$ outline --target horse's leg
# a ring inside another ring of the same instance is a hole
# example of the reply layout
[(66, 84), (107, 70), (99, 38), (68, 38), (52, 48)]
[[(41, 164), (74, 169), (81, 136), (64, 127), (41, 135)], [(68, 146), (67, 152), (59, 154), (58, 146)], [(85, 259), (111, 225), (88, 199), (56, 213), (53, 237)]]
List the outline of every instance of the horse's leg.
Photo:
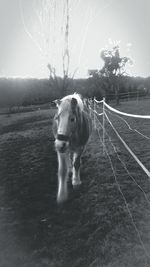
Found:
[(72, 176), (73, 160), (73, 153), (74, 152), (70, 151), (69, 158), (69, 163), (68, 174), (68, 178), (71, 178)]
[(73, 171), (72, 180), (72, 184), (73, 186), (80, 185), (82, 183), (80, 179), (80, 167), (81, 155), (83, 150), (81, 150), (77, 152), (74, 152), (73, 159)]
[(67, 201), (68, 195), (67, 183), (68, 177), (68, 163), (69, 157), (68, 153), (61, 153), (57, 152), (58, 162), (58, 185), (57, 202), (59, 203), (64, 202), (66, 199)]

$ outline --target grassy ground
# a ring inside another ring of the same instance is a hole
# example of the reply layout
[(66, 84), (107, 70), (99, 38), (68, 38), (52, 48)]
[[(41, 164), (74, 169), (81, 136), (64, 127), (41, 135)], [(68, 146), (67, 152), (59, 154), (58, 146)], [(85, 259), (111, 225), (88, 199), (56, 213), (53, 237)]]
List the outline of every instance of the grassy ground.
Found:
[[(83, 267), (115, 267), (134, 266), (138, 267), (150, 266), (150, 242), (150, 205), (141, 189), (146, 192), (146, 196), (150, 199), (150, 181), (118, 140), (110, 126), (106, 123), (106, 129), (117, 151), (118, 155), (125, 163), (130, 173), (136, 181), (132, 179), (122, 166), (107, 136), (106, 137), (106, 145), (109, 156), (103, 155), (102, 148), (98, 133), (94, 130), (82, 159), (81, 176), (83, 183), (79, 190), (74, 192), (69, 181), (69, 201), (62, 206), (57, 206), (56, 202), (57, 182), (57, 162), (51, 127), (54, 110), (39, 110), (32, 112), (0, 116), (0, 233), (0, 267)], [(150, 140), (146, 139), (134, 132), (128, 129), (127, 125), (117, 117), (107, 113), (120, 134), (145, 165), (149, 169), (150, 149)], [(150, 101), (141, 101), (138, 106), (135, 102), (124, 103), (118, 108), (123, 111), (139, 114), (150, 114)], [(148, 136), (150, 127), (148, 120), (127, 119), (131, 126)], [(117, 183), (114, 177), (110, 163), (110, 158), (114, 167)], [(124, 198), (118, 189), (118, 184), (123, 192)], [(98, 130), (101, 137), (103, 130)], [(123, 202), (125, 197), (127, 203)], [(128, 213), (127, 206), (131, 213)]]

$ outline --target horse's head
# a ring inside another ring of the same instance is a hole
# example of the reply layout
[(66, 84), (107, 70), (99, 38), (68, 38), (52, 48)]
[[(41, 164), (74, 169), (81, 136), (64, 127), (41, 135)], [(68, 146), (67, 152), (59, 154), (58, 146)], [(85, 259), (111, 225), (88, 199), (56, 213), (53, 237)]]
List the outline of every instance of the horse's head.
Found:
[(76, 98), (75, 97), (67, 98), (66, 97), (61, 100), (56, 100), (55, 102), (57, 106), (58, 110), (56, 115), (55, 116), (55, 122), (57, 126), (57, 132), (55, 136), (56, 137), (55, 144), (56, 150), (62, 153), (66, 152), (69, 146), (69, 142), (72, 135), (76, 130), (77, 124), (77, 118), (78, 102)]

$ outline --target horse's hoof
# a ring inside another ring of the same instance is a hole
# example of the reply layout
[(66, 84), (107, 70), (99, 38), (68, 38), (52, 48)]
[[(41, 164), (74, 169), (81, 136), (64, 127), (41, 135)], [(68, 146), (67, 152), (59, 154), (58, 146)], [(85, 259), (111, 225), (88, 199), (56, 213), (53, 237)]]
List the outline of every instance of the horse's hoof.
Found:
[(57, 202), (58, 204), (62, 204), (67, 201), (68, 197), (68, 195), (59, 195), (61, 196), (57, 196)]

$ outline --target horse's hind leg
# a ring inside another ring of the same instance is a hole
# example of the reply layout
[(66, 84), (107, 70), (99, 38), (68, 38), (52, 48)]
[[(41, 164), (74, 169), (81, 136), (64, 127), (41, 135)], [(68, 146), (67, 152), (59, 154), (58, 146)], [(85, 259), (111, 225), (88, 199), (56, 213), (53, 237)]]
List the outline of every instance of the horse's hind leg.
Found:
[(73, 162), (73, 152), (70, 152), (69, 155), (69, 163), (68, 174), (68, 178), (71, 178), (72, 176)]
[(72, 181), (72, 185), (75, 186), (80, 185), (82, 183), (80, 179), (80, 164), (82, 151), (78, 152), (74, 152), (73, 159), (73, 170)]

